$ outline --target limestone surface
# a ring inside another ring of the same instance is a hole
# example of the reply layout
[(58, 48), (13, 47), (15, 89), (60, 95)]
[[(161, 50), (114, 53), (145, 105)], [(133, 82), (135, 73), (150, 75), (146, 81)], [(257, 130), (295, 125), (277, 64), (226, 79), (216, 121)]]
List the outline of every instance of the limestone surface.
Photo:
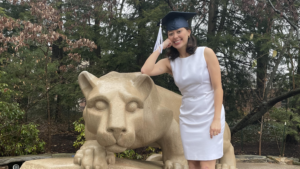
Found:
[[(27, 161), (22, 165), (21, 169), (81, 169), (81, 167), (73, 163), (73, 158), (53, 158), (49, 159), (45, 159), (37, 160)], [(111, 165), (113, 164), (108, 165), (108, 169), (162, 169), (163, 166), (162, 162), (158, 162), (140, 161), (131, 160), (125, 159), (121, 159), (117, 158), (115, 164)]]
[(43, 159), (48, 158), (52, 158), (51, 154), (45, 154), (43, 155), (25, 155), (21, 156), (7, 157), (0, 157), (0, 166), (15, 162), (20, 162), (32, 160)]
[(294, 163), (295, 160), (295, 166), (297, 162), (296, 161), (294, 158), (283, 157), (273, 156), (268, 156), (268, 158), (273, 159), (275, 162), (276, 160), (276, 163), (282, 164), (293, 165)]
[(236, 158), (237, 162), (241, 162), (254, 163), (267, 163), (267, 158), (266, 156), (252, 155), (240, 155), (236, 156)]

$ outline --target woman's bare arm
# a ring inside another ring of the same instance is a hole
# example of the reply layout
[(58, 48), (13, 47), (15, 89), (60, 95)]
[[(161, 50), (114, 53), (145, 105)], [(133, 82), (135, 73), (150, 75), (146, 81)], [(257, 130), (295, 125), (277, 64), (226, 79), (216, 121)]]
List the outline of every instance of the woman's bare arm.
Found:
[[(156, 64), (156, 61), (157, 59), (160, 54), (160, 49), (159, 49), (155, 51), (148, 57), (148, 58), (141, 69), (141, 72), (150, 76), (156, 76), (164, 73), (168, 73), (171, 74), (171, 69), (169, 60), (167, 58), (159, 60)], [(164, 49), (171, 46), (171, 41), (168, 39), (166, 39), (163, 44), (164, 48)]]
[(210, 77), (212, 85), (214, 92), (214, 106), (215, 110), (214, 115), (214, 119), (212, 124), (210, 134), (211, 132), (211, 138), (214, 134), (212, 133), (216, 132), (218, 135), (221, 131), (221, 123), (220, 125), (221, 117), (221, 113), (223, 98), (223, 91), (221, 81), (221, 75), (220, 66), (217, 58), (213, 50), (209, 48), (205, 48), (204, 53), (205, 59), (207, 64)]

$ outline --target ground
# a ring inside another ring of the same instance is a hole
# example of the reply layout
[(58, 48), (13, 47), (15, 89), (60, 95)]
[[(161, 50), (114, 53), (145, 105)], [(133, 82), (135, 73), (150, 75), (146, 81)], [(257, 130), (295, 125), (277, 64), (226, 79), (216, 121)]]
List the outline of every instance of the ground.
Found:
[[(75, 132), (71, 129), (71, 131), (67, 131), (68, 127), (69, 129), (72, 127), (68, 126), (63, 126), (56, 124), (54, 125), (56, 129), (53, 129), (52, 141), (51, 152), (54, 153), (74, 153), (80, 148), (76, 148), (72, 145), (76, 139), (77, 133)], [(232, 139), (232, 143), (234, 147), (236, 156), (237, 155), (247, 154), (250, 155), (258, 155), (258, 149), (259, 145), (257, 140), (257, 143), (247, 143), (247, 142), (243, 144), (243, 152), (242, 150), (241, 141), (240, 143), (239, 137), (233, 137)], [(278, 147), (278, 143), (281, 148), (281, 143), (263, 141), (262, 144), (262, 155), (268, 155), (279, 156), (280, 154), (279, 148)], [(294, 144), (290, 143), (286, 143), (284, 156), (287, 157), (294, 157), (299, 158), (300, 156), (300, 144), (298, 143)], [(46, 130), (41, 129), (41, 138), (47, 143), (47, 134)], [(142, 154), (146, 152), (145, 149), (140, 149), (136, 150), (137, 153)]]

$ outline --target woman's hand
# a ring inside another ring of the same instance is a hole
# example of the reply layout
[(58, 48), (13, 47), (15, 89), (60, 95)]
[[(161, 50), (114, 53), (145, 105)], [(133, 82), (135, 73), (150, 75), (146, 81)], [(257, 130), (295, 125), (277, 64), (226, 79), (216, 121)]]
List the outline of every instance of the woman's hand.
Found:
[(210, 130), (210, 137), (212, 138), (214, 136), (218, 135), (221, 131), (221, 120), (219, 119), (213, 119), (213, 122), (211, 123)]
[(164, 49), (168, 48), (172, 46), (172, 44), (171, 40), (167, 39), (163, 42), (163, 49)]

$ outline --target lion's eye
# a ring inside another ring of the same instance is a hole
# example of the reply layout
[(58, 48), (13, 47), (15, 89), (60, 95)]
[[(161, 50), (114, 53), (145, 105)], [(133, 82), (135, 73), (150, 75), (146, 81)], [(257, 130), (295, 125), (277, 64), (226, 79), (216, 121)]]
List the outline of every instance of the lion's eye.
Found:
[(95, 103), (95, 107), (100, 110), (103, 110), (107, 108), (107, 104), (103, 101), (98, 101)]
[(127, 104), (127, 111), (132, 112), (134, 112), (138, 107), (138, 106), (137, 102), (131, 102)]

